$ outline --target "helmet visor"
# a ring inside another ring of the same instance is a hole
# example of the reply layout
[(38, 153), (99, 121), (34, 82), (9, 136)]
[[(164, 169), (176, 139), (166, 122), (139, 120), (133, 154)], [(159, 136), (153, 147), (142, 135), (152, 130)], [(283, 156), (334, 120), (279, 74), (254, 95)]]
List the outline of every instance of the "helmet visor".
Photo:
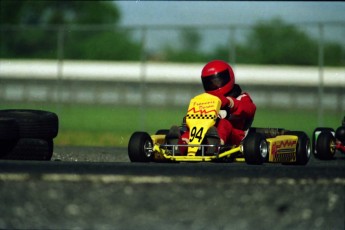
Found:
[(202, 77), (202, 81), (205, 91), (211, 91), (216, 90), (225, 86), (230, 80), (230, 75), (228, 70), (227, 69), (223, 71), (216, 74)]

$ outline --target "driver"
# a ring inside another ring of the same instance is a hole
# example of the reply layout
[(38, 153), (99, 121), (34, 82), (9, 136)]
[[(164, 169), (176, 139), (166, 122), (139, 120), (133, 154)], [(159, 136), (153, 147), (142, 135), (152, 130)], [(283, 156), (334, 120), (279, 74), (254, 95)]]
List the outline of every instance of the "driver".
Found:
[[(235, 83), (235, 76), (232, 67), (227, 63), (221, 60), (213, 60), (204, 66), (201, 73), (201, 79), (205, 92), (218, 97), (221, 101), (221, 115), (216, 124), (216, 133), (219, 137), (220, 144), (222, 145), (226, 144), (235, 145), (239, 145), (244, 138), (253, 121), (256, 109), (256, 107), (248, 93), (242, 91), (240, 86)], [(189, 140), (189, 131), (183, 133), (179, 140), (179, 144), (188, 144)]]

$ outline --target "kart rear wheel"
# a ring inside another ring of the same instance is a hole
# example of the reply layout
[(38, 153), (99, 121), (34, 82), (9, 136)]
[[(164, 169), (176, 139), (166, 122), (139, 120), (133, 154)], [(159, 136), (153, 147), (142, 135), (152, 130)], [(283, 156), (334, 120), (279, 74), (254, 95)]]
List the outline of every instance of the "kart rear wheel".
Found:
[(334, 129), (333, 128), (323, 127), (319, 127), (317, 128), (313, 131), (312, 140), (312, 152), (314, 156), (314, 157), (319, 158), (319, 156), (316, 150), (316, 145), (318, 137), (321, 133), (322, 132), (330, 132), (335, 133)]
[(336, 151), (335, 147), (336, 145), (336, 140), (332, 132), (326, 131), (324, 131), (320, 133), (317, 139), (316, 146), (316, 151), (319, 159), (324, 160), (329, 160), (333, 159)]
[(169, 129), (159, 129), (161, 130), (157, 130), (155, 134), (158, 135), (167, 135), (169, 133)]
[(290, 131), (285, 133), (287, 135), (294, 135), (298, 137), (298, 141), (296, 149), (296, 162), (292, 163), (294, 165), (306, 165), (308, 162), (310, 158), (311, 152), (310, 140), (308, 136), (305, 132), (299, 131)]
[(245, 160), (247, 164), (254, 165), (260, 165), (267, 161), (268, 155), (268, 145), (266, 140), (263, 134), (259, 133), (252, 133), (247, 136), (244, 140), (243, 145), (243, 151)]
[(152, 153), (153, 144), (152, 140), (149, 134), (145, 132), (136, 132), (134, 133), (133, 133), (129, 141), (128, 148), (128, 155), (131, 162), (148, 162), (152, 161), (153, 157), (153, 151)]

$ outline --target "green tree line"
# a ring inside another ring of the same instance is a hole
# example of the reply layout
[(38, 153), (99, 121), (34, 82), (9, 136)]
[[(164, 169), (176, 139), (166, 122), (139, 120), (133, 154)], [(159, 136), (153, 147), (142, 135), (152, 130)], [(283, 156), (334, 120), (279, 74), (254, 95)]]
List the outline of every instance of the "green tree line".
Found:
[[(121, 13), (114, 2), (100, 1), (17, 1), (2, 0), (0, 4), (0, 26), (1, 30), (0, 43), (0, 58), (38, 58), (53, 59), (57, 58), (59, 39), (63, 39), (63, 58), (68, 59), (99, 60), (140, 60), (142, 51), (141, 43), (133, 38), (131, 31), (123, 29), (118, 25), (121, 17)], [(244, 42), (236, 44), (236, 63), (260, 64), (318, 65), (318, 41), (297, 27), (289, 24), (279, 19), (274, 19), (267, 22), (259, 22), (252, 27)], [(202, 38), (197, 30), (189, 29), (180, 30), (180, 47), (167, 46), (163, 48), (163, 60), (177, 62), (206, 62), (212, 59), (223, 59), (228, 60), (230, 46), (219, 45), (209, 52), (201, 51), (200, 46)], [(325, 61), (326, 65), (340, 66), (345, 64), (345, 51), (341, 44), (333, 42), (325, 42), (324, 47)], [(59, 34), (58, 28), (64, 28), (63, 33)], [(98, 25), (91, 28), (87, 25)]]
[[(309, 35), (297, 27), (284, 22), (281, 19), (277, 18), (267, 22), (260, 22), (256, 24), (248, 35), (244, 44), (236, 44), (236, 58), (237, 62), (242, 63), (273, 64), (313, 65), (317, 65), (318, 63), (319, 41), (310, 37)], [(325, 65), (341, 66), (345, 64), (345, 47), (338, 43), (328, 41), (323, 43)], [(218, 47), (218, 48), (214, 55), (225, 57), (229, 54), (228, 47)]]
[[(121, 29), (117, 27), (121, 14), (117, 7), (110, 1), (13, 1), (5, 0), (0, 2), (1, 37), (0, 38), (1, 51), (0, 58), (57, 58), (58, 47), (58, 38), (63, 39), (64, 43), (64, 58), (69, 59), (80, 59), (121, 60), (137, 60), (140, 56), (140, 45), (132, 39), (129, 32)], [(100, 25), (91, 30), (85, 25)], [(60, 36), (58, 28), (64, 28), (64, 33)], [(102, 25), (107, 25), (103, 29)]]

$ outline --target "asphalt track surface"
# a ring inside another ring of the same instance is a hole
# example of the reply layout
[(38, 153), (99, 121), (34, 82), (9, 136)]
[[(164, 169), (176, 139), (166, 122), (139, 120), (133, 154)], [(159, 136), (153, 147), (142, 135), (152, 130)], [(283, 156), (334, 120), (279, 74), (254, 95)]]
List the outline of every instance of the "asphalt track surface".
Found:
[(0, 229), (151, 229), (203, 229), (207, 230), (244, 229), (320, 229), (345, 230), (345, 155), (337, 153), (335, 160), (321, 161), (312, 157), (307, 166), (289, 166), (277, 164), (265, 164), (261, 166), (253, 166), (242, 163), (129, 163), (126, 149), (86, 147), (55, 147), (52, 161), (47, 162), (29, 161), (0, 161)]

